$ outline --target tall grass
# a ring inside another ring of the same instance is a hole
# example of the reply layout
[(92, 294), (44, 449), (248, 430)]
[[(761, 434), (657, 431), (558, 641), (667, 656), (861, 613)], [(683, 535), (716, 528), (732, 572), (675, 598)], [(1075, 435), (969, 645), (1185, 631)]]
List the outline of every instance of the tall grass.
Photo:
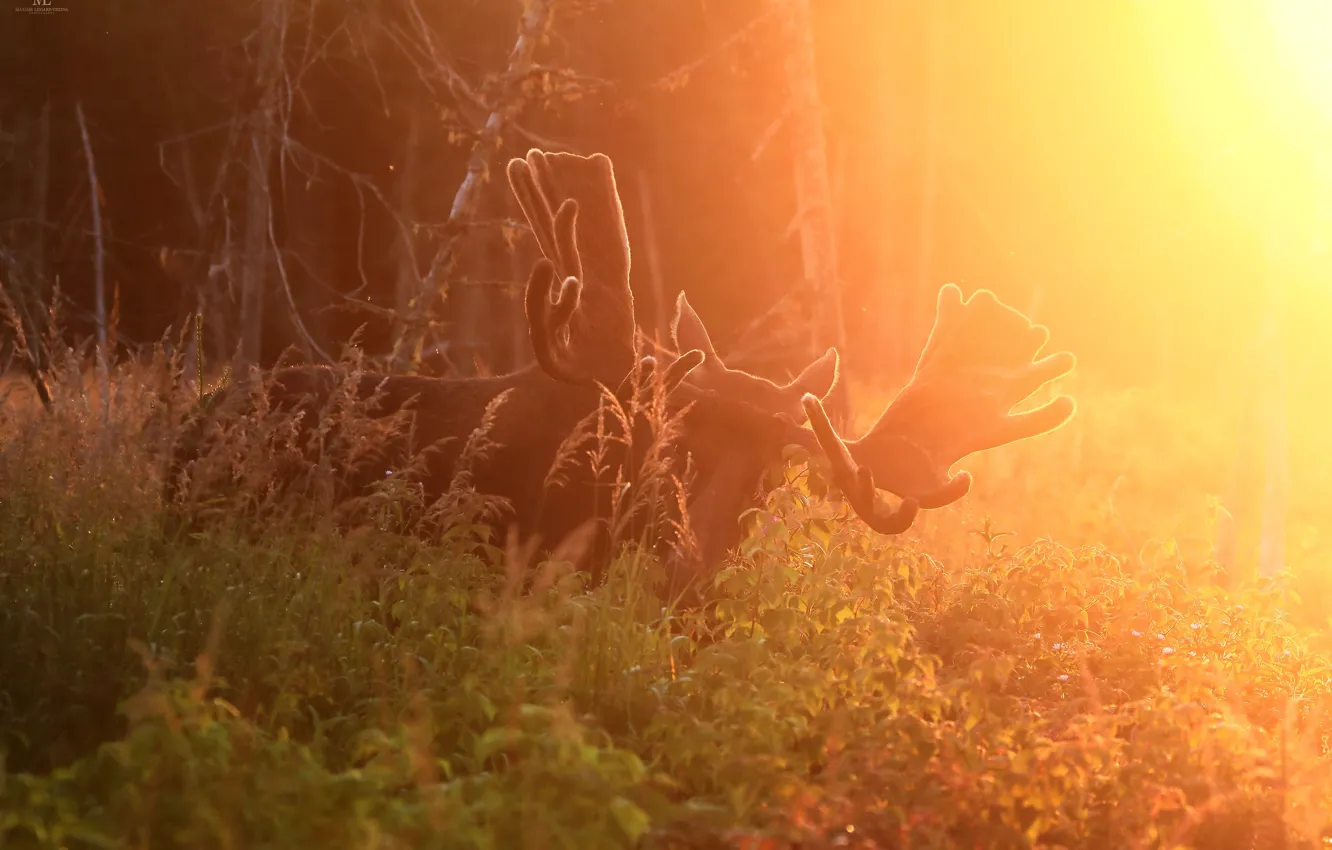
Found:
[[(117, 372), (109, 420), (87, 395), (75, 357), (53, 378), (54, 409), (8, 404), (0, 421), (0, 648), (0, 845), (19, 847), (1201, 847), (1315, 847), (1332, 812), (1326, 609), (1309, 589), (1323, 587), (1317, 556), (1302, 550), (1282, 583), (1220, 574), (1211, 559), (1213, 498), (1226, 487), (1226, 432), (1161, 394), (1078, 390), (1083, 412), (1064, 430), (970, 460), (976, 492), (895, 540), (872, 536), (824, 493), (816, 465), (785, 468), (704, 611), (675, 612), (654, 593), (655, 557), (631, 545), (596, 587), (571, 569), (568, 551), (538, 564), (527, 548), (488, 536), (482, 505), (461, 479), (434, 534), (411, 534), (429, 510), (409, 480), (385, 482), (353, 521), (329, 515), (327, 468), (303, 467), (299, 484), (272, 464), (291, 459), (290, 423), (262, 408), (228, 432), (209, 461), (232, 482), (224, 501), (183, 530), (161, 495), (168, 454), (190, 400), (161, 356)], [(327, 438), (356, 449), (376, 434), (348, 395)], [(1318, 517), (1316, 485), (1294, 498), (1292, 517)], [(617, 504), (620, 523), (641, 509)]]

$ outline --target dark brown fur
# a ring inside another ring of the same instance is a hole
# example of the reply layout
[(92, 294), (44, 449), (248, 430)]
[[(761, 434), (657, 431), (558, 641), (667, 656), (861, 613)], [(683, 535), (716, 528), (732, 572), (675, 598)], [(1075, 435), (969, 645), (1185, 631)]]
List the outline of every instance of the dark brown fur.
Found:
[[(674, 547), (669, 559), (675, 590), (708, 576), (741, 537), (740, 515), (762, 499), (761, 479), (790, 443), (828, 453), (837, 483), (872, 529), (897, 534), (909, 526), (919, 506), (937, 507), (965, 496), (971, 480), (965, 473), (950, 477), (949, 466), (967, 453), (1046, 431), (1071, 417), (1071, 400), (1023, 417), (1007, 417), (1007, 408), (1071, 366), (1071, 355), (1056, 355), (1031, 366), (1031, 345), (1045, 340), (1025, 317), (983, 292), (964, 305), (954, 286), (941, 291), (939, 317), (914, 378), (864, 438), (846, 445), (827, 421), (820, 402), (837, 383), (838, 353), (831, 349), (786, 386), (726, 366), (682, 293), (672, 327), (674, 345), (688, 355), (650, 345), (634, 330), (627, 241), (609, 159), (534, 151), (509, 165), (510, 182), (546, 256), (532, 271), (525, 304), (538, 365), (496, 378), (460, 379), (362, 375), (354, 391), (373, 419), (407, 415), (410, 428), (385, 433), (370, 463), (339, 469), (337, 501), (365, 493), (389, 471), (403, 468), (415, 450), (431, 447), (419, 479), (428, 501), (445, 493), (455, 481), (465, 446), (497, 396), (508, 393), (491, 422), (488, 452), (472, 459), (470, 484), (481, 494), (504, 497), (512, 510), (497, 523), (554, 545), (590, 522), (597, 525), (594, 572), (619, 540), (642, 539)], [(275, 372), (267, 398), (275, 407), (303, 410), (302, 434), (316, 433), (344, 375), (332, 369), (296, 367)], [(637, 363), (672, 378), (668, 387), (658, 381), (652, 401), (636, 391), (631, 369)], [(254, 396), (231, 390), (218, 402), (243, 412)], [(889, 507), (877, 493), (881, 485), (903, 497), (901, 507)], [(201, 440), (186, 441), (179, 462), (199, 451)], [(688, 479), (689, 489), (680, 494), (674, 483)], [(808, 415), (814, 431), (800, 425)]]
[[(478, 492), (506, 497), (523, 533), (532, 533), (540, 524), (540, 482), (566, 433), (597, 405), (597, 389), (559, 384), (535, 366), (507, 375), (489, 378), (449, 379), (365, 373), (357, 378), (356, 397), (368, 404), (363, 413), (372, 418), (382, 418), (400, 412), (408, 412), (409, 428), (385, 434), (385, 444), (357, 468), (338, 469), (341, 486), (337, 501), (361, 495), (390, 471), (402, 472), (417, 452), (423, 452), (424, 469), (420, 479), (428, 501), (446, 492), (468, 438), (479, 426), (489, 403), (507, 390), (508, 396), (499, 409), (488, 437), (494, 445), (484, 463), (475, 465), (473, 484)], [(330, 402), (346, 377), (344, 370), (317, 366), (301, 366), (279, 369), (271, 374), (266, 402), (276, 411), (301, 413), (301, 433), (307, 437), (328, 412)], [(211, 404), (222, 418), (252, 409), (253, 385), (225, 388)], [(179, 459), (178, 468), (190, 459), (190, 446)], [(317, 461), (313, 447), (307, 453), (307, 460)], [(537, 421), (546, 422), (548, 427), (532, 428)]]
[[(683, 482), (692, 471), (688, 523), (704, 561), (673, 559), (680, 580), (696, 577), (706, 565), (715, 566), (740, 537), (740, 512), (758, 502), (762, 477), (790, 440), (789, 424), (761, 408), (690, 386), (653, 410), (649, 399), (616, 398), (601, 389), (558, 382), (535, 365), (506, 376), (460, 380), (364, 373), (356, 379), (355, 396), (366, 405), (361, 412), (372, 419), (407, 414), (407, 421), (381, 435), (381, 444), (354, 467), (332, 456), (336, 504), (366, 494), (389, 473), (403, 474), (415, 454), (426, 449), (416, 479), (428, 504), (443, 495), (454, 481), (461, 452), (492, 401), (507, 391), (486, 436), (491, 448), (472, 462), (470, 483), (478, 493), (506, 499), (510, 509), (493, 519), (498, 532), (513, 526), (523, 540), (536, 535), (547, 547), (556, 545), (590, 522), (595, 524), (589, 563), (596, 574), (619, 541), (641, 540), (670, 545), (679, 543), (674, 522), (682, 521), (673, 481)], [(321, 460), (319, 449), (309, 443), (317, 426), (330, 420), (330, 406), (348, 376), (344, 370), (314, 366), (281, 368), (268, 376), (265, 402), (275, 414), (299, 413), (305, 461), (314, 465)], [(256, 408), (256, 384), (225, 388), (209, 404), (211, 415), (200, 421), (177, 455), (173, 482), (208, 444), (218, 425)], [(657, 488), (613, 529), (608, 524), (627, 509), (616, 510), (616, 481), (639, 487), (650, 477), (642, 473), (655, 443), (664, 468), (651, 480)], [(566, 456), (562, 475), (549, 475), (563, 448)], [(674, 437), (659, 432), (674, 421)], [(598, 475), (591, 456), (601, 449)], [(337, 433), (329, 433), (324, 442), (336, 445)], [(626, 414), (632, 425), (627, 435), (623, 425)]]

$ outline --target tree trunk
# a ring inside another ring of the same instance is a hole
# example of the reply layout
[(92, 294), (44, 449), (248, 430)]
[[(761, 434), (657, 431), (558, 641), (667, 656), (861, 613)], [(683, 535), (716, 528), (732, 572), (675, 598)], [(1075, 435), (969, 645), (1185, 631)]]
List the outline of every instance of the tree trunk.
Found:
[[(806, 284), (812, 288), (811, 354), (816, 354), (828, 346), (845, 347), (845, 334), (829, 165), (822, 113), (822, 101), (819, 91), (814, 37), (809, 0), (787, 0), (792, 47), (787, 60), (787, 75), (793, 103), (792, 116), (794, 163), (797, 213), (800, 221), (801, 248)], [(847, 382), (843, 379), (831, 399), (830, 414), (844, 426), (849, 415), (850, 403)]]
[[(456, 266), (460, 244), (474, 220), (483, 189), (489, 181), (491, 170), (502, 143), (503, 134), (509, 123), (521, 110), (526, 100), (520, 85), (550, 24), (552, 0), (526, 0), (525, 10), (520, 19), (517, 36), (509, 55), (502, 89), (471, 149), (467, 173), (455, 195), (444, 231), (444, 244), (436, 254), (416, 294), (416, 303), (405, 323), (406, 331), (395, 339), (392, 361), (402, 367), (410, 366), (413, 352), (419, 351), (428, 329), (430, 314), (452, 277)], [(418, 26), (427, 25), (418, 19)]]
[[(187, 258), (180, 253), (168, 250), (160, 257), (164, 272), (181, 285), (182, 303), (187, 314), (202, 318), (203, 353), (206, 357), (206, 369), (210, 374), (231, 358), (236, 341), (233, 337), (234, 307), (231, 291), (235, 281), (236, 255), (230, 206), (225, 193), (232, 151), (241, 146), (244, 132), (243, 120), (238, 113), (232, 115), (226, 141), (205, 194), (201, 193), (192, 152), (188, 141), (179, 144), (180, 156), (181, 184), (194, 225), (196, 246), (192, 257)], [(214, 203), (220, 208), (220, 218), (215, 222)], [(220, 237), (213, 234), (218, 223), (222, 226)], [(185, 319), (193, 328), (193, 319)]]
[[(460, 365), (466, 363), (471, 369), (466, 374), (484, 376), (488, 369), (490, 287), (491, 275), (489, 234), (475, 234), (458, 245), (454, 268), (462, 272), (455, 275), (455, 284), (450, 291), (456, 296), (457, 318), (456, 332), (453, 339), (458, 356), (454, 362)], [(468, 217), (483, 217), (490, 198), (479, 194)]]
[(97, 360), (102, 390), (103, 421), (109, 419), (109, 359), (104, 267), (105, 261), (101, 215), (101, 191), (95, 168), (94, 156), (84, 114), (80, 103), (76, 102), (75, 109), (82, 140), (88, 173), (94, 239), (95, 243), (94, 266), (95, 315), (97, 339)]
[(939, 162), (941, 142), (941, 110), (943, 86), (942, 63), (944, 21), (946, 0), (930, 0), (925, 107), (924, 163), (921, 172), (921, 213), (917, 252), (916, 279), (907, 300), (904, 326), (910, 331), (902, 336), (908, 368), (913, 368), (912, 353), (921, 350), (930, 326), (930, 312), (934, 305), (938, 283), (935, 279), (936, 228), (939, 190)]
[(664, 342), (668, 339), (670, 318), (664, 291), (664, 282), (652, 208), (649, 180), (646, 170), (639, 167), (636, 173), (643, 219), (642, 231), (649, 272), (655, 320), (654, 335), (659, 342)]
[(257, 71), (262, 91), (260, 103), (251, 118), (243, 252), (241, 275), (240, 344), (236, 371), (242, 373), (261, 362), (267, 275), (270, 256), (269, 235), (269, 219), (272, 211), (269, 170), (275, 126), (277, 72), (280, 60), (282, 39), (286, 21), (286, 0), (262, 0)]
[(47, 303), (46, 235), (49, 198), (50, 122), (51, 104), (49, 94), (43, 105), (39, 118), (35, 154), (34, 192), (36, 225), (34, 237), (31, 280), (32, 278), (34, 294), (40, 303)]
[(403, 145), (401, 166), (397, 171), (397, 205), (399, 218), (407, 229), (400, 229), (397, 238), (397, 269), (395, 293), (395, 311), (394, 338), (402, 336), (406, 329), (406, 321), (412, 308), (412, 299), (417, 296), (420, 286), (419, 270), (415, 264), (414, 233), (411, 229), (416, 223), (415, 199), (413, 190), (417, 180), (419, 168), (420, 109), (415, 103), (408, 106), (408, 127)]
[[(510, 279), (513, 283), (514, 288), (508, 301), (508, 318), (505, 325), (510, 329), (510, 345), (513, 369), (525, 367), (533, 358), (529, 337), (523, 294), (523, 289), (531, 264), (523, 263), (524, 251), (521, 241), (507, 236), (504, 240), (508, 255)], [(512, 193), (504, 193), (506, 217), (513, 219), (522, 218), (521, 209)]]

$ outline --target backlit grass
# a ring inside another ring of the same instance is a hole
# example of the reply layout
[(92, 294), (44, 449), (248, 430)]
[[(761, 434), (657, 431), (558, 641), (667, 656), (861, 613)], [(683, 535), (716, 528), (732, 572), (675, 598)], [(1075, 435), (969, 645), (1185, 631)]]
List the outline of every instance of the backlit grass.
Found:
[(668, 613), (653, 593), (654, 560), (626, 550), (604, 586), (588, 589), (566, 563), (537, 564), (459, 517), (447, 536), (429, 543), (398, 533), (392, 515), (343, 535), (312, 519), (218, 521), (192, 536), (174, 531), (160, 497), (167, 398), (155, 366), (121, 369), (108, 418), (69, 370), (54, 413), (11, 403), (0, 423), (0, 740), (0, 845), (18, 847), (1164, 847), (1318, 847), (1332, 811), (1328, 718), (1327, 541), (1319, 536), (1320, 481), (1303, 469), (1292, 479), (1287, 575), (1271, 583), (1253, 573), (1256, 519), (1237, 515), (1238, 562), (1225, 572), (1213, 563), (1217, 498), (1230, 488), (1236, 435), (1226, 424), (1163, 394), (1074, 387), (1082, 410), (1066, 429), (967, 461), (978, 485), (962, 504), (926, 515), (899, 540), (870, 535), (798, 465), (755, 517), (738, 559), (717, 578), (717, 604), (704, 612)]

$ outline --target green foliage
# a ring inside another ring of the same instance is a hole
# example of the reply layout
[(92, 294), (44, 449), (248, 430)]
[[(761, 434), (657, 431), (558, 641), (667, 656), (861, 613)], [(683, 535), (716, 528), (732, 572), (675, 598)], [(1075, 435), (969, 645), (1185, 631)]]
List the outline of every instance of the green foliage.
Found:
[[(192, 535), (166, 535), (154, 455), (134, 431), (132, 402), (121, 399), (119, 419), (107, 424), (73, 406), (0, 421), (0, 683), (0, 735), (8, 766), (0, 769), (0, 845), (7, 847), (1164, 847), (1313, 847), (1323, 838), (1332, 804), (1327, 706), (1332, 666), (1317, 649), (1325, 639), (1287, 583), (1217, 587), (1215, 570), (1189, 547), (1167, 541), (1150, 548), (1134, 526), (1107, 533), (1103, 516), (1053, 542), (947, 510), (920, 534), (892, 540), (869, 535), (827, 493), (816, 466), (790, 465), (765, 505), (750, 514), (738, 558), (716, 577), (715, 602), (702, 612), (670, 612), (651, 592), (652, 558), (626, 549), (598, 588), (563, 563), (527, 564), (521, 552), (491, 545), (481, 528), (462, 522), (430, 542), (399, 534), (392, 518), (339, 535), (305, 521), (259, 527), (218, 523)], [(1126, 435), (1084, 433), (1083, 464), (1104, 463)], [(971, 510), (1002, 516), (983, 491)]]

